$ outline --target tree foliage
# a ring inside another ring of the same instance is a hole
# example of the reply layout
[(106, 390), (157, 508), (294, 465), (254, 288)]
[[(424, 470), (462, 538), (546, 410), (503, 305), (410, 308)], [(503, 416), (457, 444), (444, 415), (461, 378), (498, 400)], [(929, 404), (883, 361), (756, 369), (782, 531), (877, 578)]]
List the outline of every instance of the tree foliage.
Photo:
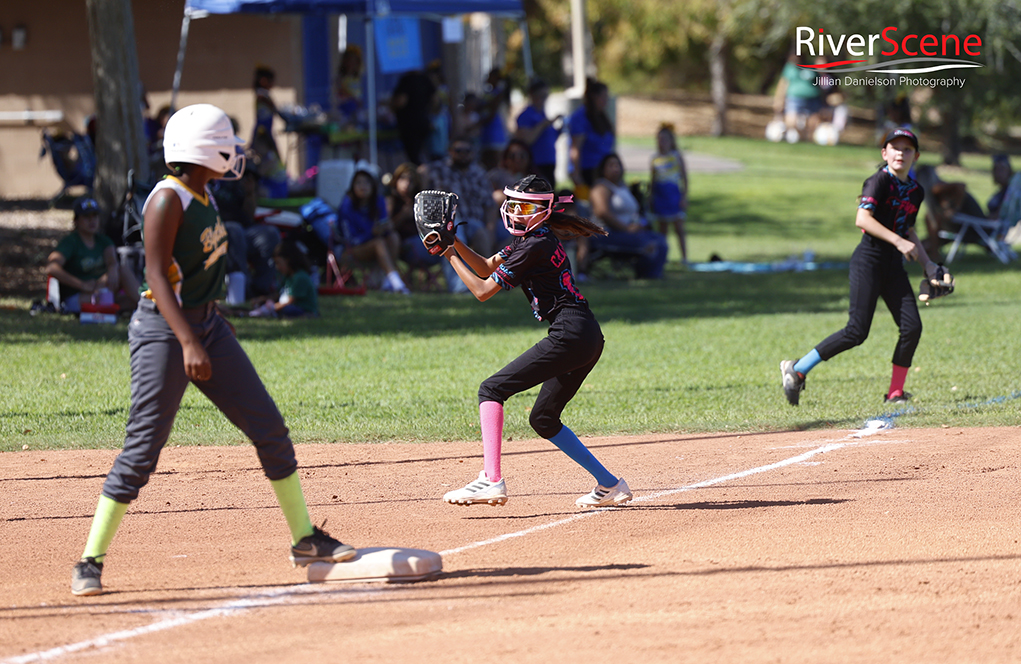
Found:
[[(939, 71), (930, 78), (965, 74), (967, 82), (963, 89), (936, 87), (920, 112), (924, 123), (931, 117), (942, 126), (946, 160), (956, 162), (963, 136), (1001, 131), (1014, 120), (1021, 97), (1021, 19), (1021, 0), (832, 0), (822, 3), (811, 0), (687, 0), (679, 3), (656, 0), (587, 0), (599, 75), (619, 94), (665, 89), (708, 90), (710, 85), (709, 53), (715, 36), (725, 35), (729, 90), (733, 92), (767, 93), (771, 88), (794, 41), (794, 29), (798, 26), (824, 27), (831, 34), (879, 34), (887, 25), (899, 27), (899, 33), (975, 35), (981, 36), (983, 69)], [(565, 0), (528, 0), (536, 15), (528, 18), (537, 69), (552, 80), (562, 81), (559, 54), (564, 49), (570, 28), (569, 3)], [(847, 91), (860, 102), (871, 105), (897, 90), (888, 88)]]

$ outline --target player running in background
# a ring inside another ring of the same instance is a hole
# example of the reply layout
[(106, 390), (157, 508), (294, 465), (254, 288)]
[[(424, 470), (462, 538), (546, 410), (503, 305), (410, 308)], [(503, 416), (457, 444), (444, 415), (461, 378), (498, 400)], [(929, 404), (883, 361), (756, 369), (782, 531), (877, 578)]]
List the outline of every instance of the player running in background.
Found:
[(229, 117), (215, 105), (199, 104), (180, 109), (167, 123), (164, 144), (165, 161), (177, 174), (158, 183), (144, 205), (144, 236), (147, 289), (129, 324), (131, 399), (124, 447), (106, 478), (83, 554), (72, 573), (72, 594), (93, 595), (102, 593), (101, 575), (107, 550), (128, 507), (153, 472), (189, 382), (194, 383), (255, 445), (259, 460), (281, 506), (292, 537), (291, 562), (303, 566), (315, 561), (339, 562), (355, 556), (355, 550), (312, 525), (299, 480), (294, 448), (284, 421), (228, 323), (216, 311), (215, 300), (223, 294), (227, 234), (205, 186), (213, 179), (239, 177), (244, 169), (243, 140), (235, 136)]
[(673, 226), (677, 236), (683, 264), (687, 265), (686, 237), (684, 223), (686, 218), (688, 181), (684, 159), (677, 145), (673, 124), (662, 123), (656, 133), (657, 151), (650, 159), (650, 220), (656, 223), (658, 232), (665, 237), (668, 232), (668, 226)]
[(798, 405), (800, 394), (805, 388), (805, 376), (817, 364), (864, 342), (868, 335), (878, 299), (882, 297), (899, 328), (899, 338), (894, 351), (891, 384), (883, 400), (887, 403), (903, 403), (912, 397), (904, 389), (905, 379), (921, 336), (922, 326), (913, 290), (904, 267), (905, 260), (921, 262), (927, 279), (943, 278), (942, 268), (930, 260), (914, 229), (915, 220), (924, 196), (923, 188), (908, 175), (919, 154), (917, 137), (909, 129), (895, 128), (886, 135), (881, 152), (885, 165), (864, 182), (855, 224), (864, 234), (849, 263), (850, 295), (849, 320), (845, 328), (829, 336), (798, 361), (786, 360), (780, 363), (784, 393), (791, 405)]
[(592, 222), (553, 209), (558, 201), (551, 185), (545, 179), (531, 175), (504, 189), (507, 198), (501, 208), (502, 220), (514, 239), (508, 246), (489, 258), (482, 257), (457, 239), (445, 255), (463, 282), (480, 301), (486, 301), (497, 292), (520, 286), (538, 320), (549, 321), (549, 335), (481, 384), (478, 395), (485, 469), (464, 488), (446, 493), (444, 500), (452, 504), (504, 504), (508, 496), (500, 466), (505, 400), (539, 384), (543, 385), (530, 414), (530, 424), (540, 436), (549, 440), (596, 478), (597, 486), (575, 502), (582, 508), (624, 504), (633, 498), (625, 480), (609, 473), (559, 417), (600, 357), (605, 342), (600, 328), (586, 301), (574, 284), (571, 266), (560, 239), (606, 233)]

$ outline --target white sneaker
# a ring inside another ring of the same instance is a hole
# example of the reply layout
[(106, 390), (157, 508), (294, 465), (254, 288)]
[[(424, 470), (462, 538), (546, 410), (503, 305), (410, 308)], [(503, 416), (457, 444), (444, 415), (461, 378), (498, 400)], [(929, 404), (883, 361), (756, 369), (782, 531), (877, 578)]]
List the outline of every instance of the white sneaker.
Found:
[(598, 507), (622, 505), (632, 500), (633, 495), (627, 484), (622, 477), (615, 486), (609, 488), (598, 485), (589, 493), (577, 499), (576, 504), (579, 507)]
[(451, 504), (467, 505), (486, 503), (490, 505), (503, 505), (508, 501), (504, 479), (494, 483), (486, 477), (485, 471), (481, 471), (478, 478), (464, 487), (445, 494), (443, 500)]

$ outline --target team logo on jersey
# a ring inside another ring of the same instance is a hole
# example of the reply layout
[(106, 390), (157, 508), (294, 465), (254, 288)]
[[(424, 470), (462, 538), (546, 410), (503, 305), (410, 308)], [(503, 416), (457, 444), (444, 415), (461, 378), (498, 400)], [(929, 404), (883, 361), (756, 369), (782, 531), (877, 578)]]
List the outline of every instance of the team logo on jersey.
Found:
[(227, 232), (223, 222), (218, 219), (214, 226), (205, 228), (200, 235), (200, 240), (203, 246), (203, 251), (209, 254), (204, 263), (204, 268), (207, 269), (212, 265), (227, 252), (228, 244), (226, 240), (227, 236)]

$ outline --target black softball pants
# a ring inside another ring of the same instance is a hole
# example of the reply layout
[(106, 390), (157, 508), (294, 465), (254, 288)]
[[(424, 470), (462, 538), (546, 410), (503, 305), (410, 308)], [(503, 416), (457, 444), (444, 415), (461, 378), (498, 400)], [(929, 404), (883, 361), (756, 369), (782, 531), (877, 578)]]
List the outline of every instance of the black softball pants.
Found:
[(479, 402), (492, 401), (503, 404), (509, 397), (538, 385), (542, 386), (530, 414), (529, 423), (539, 436), (547, 439), (554, 438), (563, 427), (560, 417), (567, 404), (576, 394), (583, 382), (600, 358), (605, 343), (600, 327), (590, 311), (565, 308), (550, 326), (548, 335), (481, 384), (478, 394)]
[(853, 253), (850, 263), (850, 296), (849, 319), (846, 327), (823, 340), (816, 348), (822, 360), (827, 360), (840, 353), (864, 342), (868, 335), (879, 297), (883, 299), (899, 329), (899, 336), (892, 358), (893, 364), (904, 367), (910, 367), (922, 333), (922, 325), (913, 290), (904, 267), (903, 255), (888, 243), (866, 235)]

